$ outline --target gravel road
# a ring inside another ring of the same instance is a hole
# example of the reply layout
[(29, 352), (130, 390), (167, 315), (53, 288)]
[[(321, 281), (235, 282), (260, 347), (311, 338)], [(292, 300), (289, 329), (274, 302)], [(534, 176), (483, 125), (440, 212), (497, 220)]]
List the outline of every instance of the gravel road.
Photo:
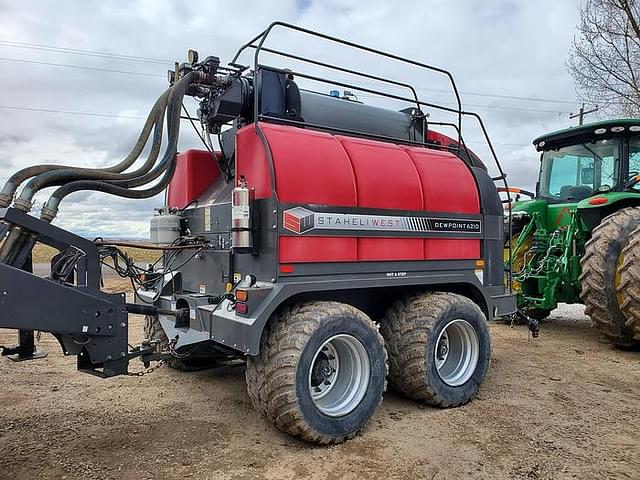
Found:
[[(590, 327), (579, 306), (562, 306), (542, 327), (540, 339), (532, 340), (524, 327), (492, 323), (493, 354), (490, 371), (478, 397), (468, 405), (448, 411), (425, 407), (390, 392), (365, 432), (350, 442), (329, 448), (314, 447), (281, 434), (255, 413), (246, 394), (243, 367), (223, 368), (184, 374), (164, 367), (144, 377), (123, 377), (103, 380), (75, 371), (75, 359), (62, 356), (53, 337), (44, 334), (40, 345), (51, 352), (48, 359), (17, 364), (0, 359), (0, 479), (168, 479), (172, 478), (225, 479), (378, 479), (519, 478), (528, 479), (603, 478), (640, 479), (640, 352), (622, 352), (609, 347)], [(142, 321), (139, 317), (130, 324), (133, 342), (141, 339)], [(14, 333), (0, 329), (0, 344), (13, 343)], [(143, 368), (135, 362), (131, 369)]]

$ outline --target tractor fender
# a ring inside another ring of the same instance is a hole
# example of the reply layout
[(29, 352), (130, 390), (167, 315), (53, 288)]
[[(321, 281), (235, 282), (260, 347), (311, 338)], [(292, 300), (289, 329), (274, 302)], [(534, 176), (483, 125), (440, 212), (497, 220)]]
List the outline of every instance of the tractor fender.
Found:
[(628, 192), (608, 192), (595, 195), (578, 202), (577, 207), (578, 212), (587, 230), (591, 230), (601, 223), (602, 219), (620, 209), (630, 207), (640, 206), (640, 192)]

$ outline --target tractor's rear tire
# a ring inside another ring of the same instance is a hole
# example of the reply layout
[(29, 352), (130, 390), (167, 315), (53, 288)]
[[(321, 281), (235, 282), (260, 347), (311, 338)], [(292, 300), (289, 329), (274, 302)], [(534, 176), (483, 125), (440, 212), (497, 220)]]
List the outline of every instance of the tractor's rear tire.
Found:
[(345, 304), (327, 301), (303, 303), (286, 308), (270, 321), (263, 335), (259, 355), (248, 358), (246, 376), (248, 393), (254, 406), (281, 431), (308, 441), (323, 444), (340, 443), (355, 436), (367, 423), (380, 403), (386, 386), (387, 358), (383, 340), (376, 325), (360, 310)]
[(466, 403), (476, 395), (488, 369), (491, 352), (491, 344), (485, 316), (476, 304), (464, 296), (441, 292), (416, 294), (397, 302), (388, 310), (382, 322), (381, 330), (388, 350), (390, 367), (389, 382), (399, 392), (410, 398), (443, 408), (459, 406)]
[(591, 239), (585, 244), (585, 253), (581, 261), (581, 268), (582, 272), (580, 276), (581, 298), (585, 305), (585, 313), (591, 318), (593, 326), (607, 338), (613, 345), (626, 349), (634, 344), (632, 330), (625, 326), (625, 317), (620, 308), (620, 301), (617, 295), (617, 290), (620, 280), (617, 274), (623, 248), (627, 244), (631, 232), (640, 226), (640, 208), (624, 208), (604, 218), (600, 224), (593, 230)]
[[(144, 323), (144, 333), (145, 339), (157, 341), (155, 348), (156, 353), (165, 352), (168, 350), (169, 341), (157, 317), (149, 316), (145, 316)], [(173, 358), (165, 361), (165, 364), (171, 368), (182, 371), (198, 371), (208, 369), (217, 365), (213, 359), (204, 357), (205, 358), (181, 359)]]
[(628, 242), (622, 253), (622, 261), (619, 270), (620, 280), (617, 291), (620, 301), (620, 308), (624, 315), (625, 319), (625, 326), (631, 333), (636, 347), (640, 344), (640, 228), (638, 228), (631, 233)]

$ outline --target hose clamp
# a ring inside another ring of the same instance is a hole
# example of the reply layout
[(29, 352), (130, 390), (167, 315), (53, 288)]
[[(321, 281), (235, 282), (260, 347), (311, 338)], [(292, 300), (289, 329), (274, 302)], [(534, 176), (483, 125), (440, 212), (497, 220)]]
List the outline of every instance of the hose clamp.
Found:
[(41, 210), (40, 218), (45, 221), (50, 222), (57, 216), (58, 210), (57, 208), (51, 208), (46, 205), (44, 205)]
[(0, 193), (0, 208), (2, 208), (9, 207), (13, 199), (12, 195)]
[(20, 197), (19, 197), (14, 201), (14, 206), (18, 209), (25, 212), (29, 212), (33, 206), (33, 202)]

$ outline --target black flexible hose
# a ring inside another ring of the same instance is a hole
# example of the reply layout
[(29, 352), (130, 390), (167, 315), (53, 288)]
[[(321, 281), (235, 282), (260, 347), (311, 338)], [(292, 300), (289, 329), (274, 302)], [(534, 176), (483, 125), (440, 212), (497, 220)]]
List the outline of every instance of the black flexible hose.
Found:
[(96, 191), (126, 198), (139, 199), (149, 198), (160, 193), (166, 188), (174, 174), (176, 166), (176, 162), (171, 162), (168, 168), (166, 169), (162, 178), (158, 183), (148, 189), (140, 190), (135, 190), (115, 185), (111, 183), (96, 181), (81, 181), (69, 183), (57, 189), (51, 196), (41, 211), (41, 219), (49, 222), (53, 220), (57, 214), (59, 204), (66, 196), (77, 191), (86, 190)]
[[(15, 207), (23, 211), (29, 211), (34, 195), (41, 189), (52, 186), (62, 185), (68, 182), (82, 179), (91, 180), (111, 180), (135, 178), (147, 173), (156, 162), (161, 147), (164, 115), (170, 93), (168, 89), (157, 101), (147, 119), (153, 119), (154, 131), (151, 150), (147, 159), (143, 165), (135, 171), (123, 173), (113, 172), (107, 169), (71, 168), (61, 168), (40, 174), (32, 178), (23, 189), (15, 202)], [(134, 148), (127, 158), (131, 157), (137, 148)]]
[[(57, 189), (41, 210), (41, 219), (51, 222), (57, 214), (59, 204), (65, 196), (76, 191), (83, 190), (99, 191), (128, 198), (149, 198), (161, 192), (168, 185), (175, 171), (175, 163), (180, 121), (180, 110), (184, 96), (193, 76), (190, 72), (174, 84), (168, 91), (167, 119), (168, 137), (168, 144), (162, 159), (153, 174), (155, 180), (164, 170), (164, 176), (156, 185), (145, 190), (130, 190), (126, 187), (115, 185), (111, 183), (94, 180), (85, 180), (73, 181)], [(0, 249), (0, 263), (12, 264), (24, 248), (32, 248), (36, 240), (33, 236), (22, 232), (20, 228), (14, 226)], [(157, 111), (152, 110), (145, 123), (144, 129), (132, 151), (125, 160), (117, 165), (118, 169), (130, 161), (129, 166), (134, 162), (143, 150), (152, 127), (156, 124)], [(11, 177), (15, 179), (32, 177), (33, 171), (45, 169), (42, 165), (31, 169), (26, 169)], [(153, 107), (164, 104), (165, 93), (159, 99)], [(159, 107), (160, 111), (164, 113), (164, 108)], [(15, 186), (12, 191), (12, 196), (15, 192)], [(114, 170), (115, 166), (108, 170)], [(66, 169), (69, 167), (60, 167)]]
[(51, 221), (56, 217), (60, 202), (68, 195), (76, 191), (85, 190), (98, 191), (122, 197), (139, 199), (151, 197), (161, 192), (169, 183), (175, 170), (176, 164), (175, 158), (177, 153), (177, 146), (180, 122), (180, 110), (184, 96), (192, 78), (192, 74), (188, 73), (172, 86), (167, 113), (168, 137), (168, 143), (163, 157), (154, 170), (154, 175), (158, 176), (164, 171), (162, 179), (153, 187), (143, 190), (131, 190), (128, 186), (135, 182), (129, 181), (124, 181), (118, 184), (114, 182), (88, 181), (77, 181), (69, 183), (57, 189), (50, 197), (41, 212), (41, 219)]
[[(170, 162), (175, 161), (175, 155), (164, 155), (162, 159), (157, 163), (153, 169), (135, 178), (129, 178), (121, 177), (108, 183), (125, 188), (133, 188), (145, 185), (157, 179), (168, 167)], [(184, 96), (184, 92), (173, 91), (169, 100), (167, 110), (167, 118), (168, 144), (171, 145), (171, 135), (175, 132), (175, 142), (176, 154), (180, 122), (180, 110)], [(167, 152), (169, 147), (167, 145)]]
[[(5, 184), (0, 194), (0, 208), (8, 207), (11, 203), (16, 192), (21, 183), (30, 178), (45, 173), (57, 170), (76, 170), (77, 167), (62, 165), (43, 164), (25, 168), (13, 174)], [(122, 172), (128, 168), (137, 160), (144, 148), (150, 135), (155, 122), (155, 117), (159, 110), (165, 110), (159, 104), (163, 102), (169, 88), (156, 102), (145, 122), (142, 130), (134, 146), (126, 158), (117, 164), (106, 168), (95, 170), (116, 173)]]
[(112, 181), (139, 177), (147, 173), (155, 163), (159, 154), (162, 142), (162, 135), (164, 116), (164, 111), (161, 116), (156, 120), (151, 150), (147, 159), (143, 165), (135, 171), (123, 173), (115, 173), (97, 169), (61, 169), (47, 172), (32, 178), (26, 185), (16, 200), (15, 206), (23, 211), (31, 202), (35, 194), (40, 190), (48, 187), (63, 185), (71, 181), (84, 180), (99, 180)]

